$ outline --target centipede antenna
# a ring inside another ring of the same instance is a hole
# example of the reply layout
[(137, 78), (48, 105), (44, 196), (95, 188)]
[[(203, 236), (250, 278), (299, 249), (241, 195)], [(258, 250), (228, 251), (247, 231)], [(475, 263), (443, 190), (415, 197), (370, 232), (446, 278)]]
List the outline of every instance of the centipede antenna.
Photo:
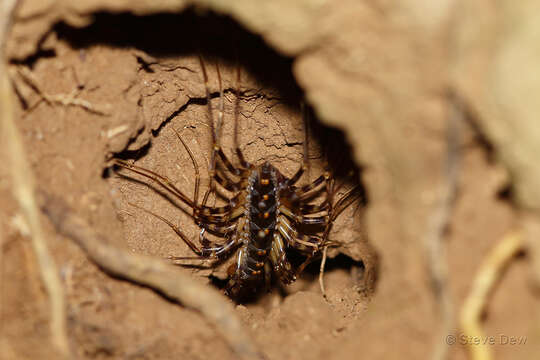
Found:
[(239, 131), (238, 127), (240, 108), (240, 95), (241, 73), (241, 69), (240, 64), (237, 60), (236, 73), (235, 93), (234, 110), (234, 128), (233, 143), (235, 150), (240, 162), (241, 167), (245, 169), (250, 168), (251, 165), (246, 161), (244, 156), (240, 148), (238, 138), (238, 131)]
[(224, 92), (223, 88), (221, 75), (220, 70), (218, 63), (216, 63), (216, 70), (218, 79), (219, 93), (220, 100), (219, 101), (218, 116), (216, 128), (216, 135), (215, 144), (217, 144), (219, 148), (220, 146), (219, 141), (220, 143), (221, 129), (223, 124), (224, 110)]
[(212, 110), (211, 100), (208, 77), (205, 65), (203, 59), (201, 55), (199, 55), (199, 59), (203, 75), (204, 84), (205, 86), (205, 90), (207, 101), (207, 110), (209, 126), (211, 131), (211, 137), (212, 147), (211, 156), (210, 167), (211, 179), (215, 169), (215, 151), (214, 149), (217, 143), (216, 140), (216, 136), (214, 124), (213, 109)]
[(236, 70), (235, 92), (234, 111), (234, 131), (233, 140), (234, 144), (233, 144), (235, 149), (239, 149), (238, 134), (238, 127), (239, 105), (239, 100), (240, 96), (239, 91), (241, 72), (239, 63), (238, 65), (237, 63)]
[(306, 170), (306, 178), (309, 183), (310, 173), (311, 168), (309, 160), (309, 127), (310, 117), (308, 111), (306, 107), (305, 101), (301, 101), (301, 110), (303, 122), (303, 131), (304, 135), (303, 150), (303, 162), (305, 166)]
[(199, 197), (200, 177), (199, 168), (194, 156), (191, 150), (190, 149), (181, 137), (177, 130), (173, 127), (173, 130), (178, 138), (181, 142), (188, 153), (190, 157), (194, 167), (195, 171), (195, 178), (194, 199), (193, 197), (194, 206), (197, 207), (198, 197)]

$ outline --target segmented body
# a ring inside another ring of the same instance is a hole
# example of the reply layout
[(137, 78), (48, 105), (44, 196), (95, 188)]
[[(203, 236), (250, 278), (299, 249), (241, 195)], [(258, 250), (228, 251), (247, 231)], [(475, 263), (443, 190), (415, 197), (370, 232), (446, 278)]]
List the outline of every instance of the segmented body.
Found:
[[(291, 266), (284, 256), (286, 247), (279, 232), (278, 227), (280, 213), (279, 206), (280, 186), (283, 186), (283, 177), (278, 170), (268, 163), (263, 164), (250, 172), (246, 190), (245, 213), (246, 221), (240, 231), (241, 239), (241, 247), (234, 272), (227, 287), (229, 293), (236, 294), (249, 283), (254, 283), (260, 283), (265, 274), (265, 265), (270, 261), (275, 273), (287, 284), (295, 279)], [(257, 287), (254, 284), (249, 287)]]

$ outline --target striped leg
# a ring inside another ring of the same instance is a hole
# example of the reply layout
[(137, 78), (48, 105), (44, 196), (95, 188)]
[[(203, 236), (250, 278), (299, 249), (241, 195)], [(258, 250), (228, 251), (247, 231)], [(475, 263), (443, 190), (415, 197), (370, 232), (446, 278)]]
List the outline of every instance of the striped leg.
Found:
[(223, 174), (219, 173), (221, 172), (216, 171), (214, 174), (214, 180), (215, 180), (225, 189), (232, 192), (236, 192), (240, 190), (240, 182), (234, 182), (232, 181)]
[[(233, 221), (238, 218), (244, 215), (245, 211), (244, 207), (237, 203), (233, 209), (231, 206), (231, 210), (225, 213), (221, 214), (208, 215), (197, 213), (195, 217), (195, 221), (199, 224), (201, 224), (204, 222), (222, 225), (220, 226), (226, 225), (229, 221)], [(230, 207), (230, 205), (227, 206)]]
[(279, 206), (279, 212), (290, 218), (299, 224), (310, 225), (324, 225), (328, 224), (329, 219), (329, 215), (316, 216), (312, 216), (298, 215), (294, 214), (291, 210), (284, 206)]
[(328, 210), (329, 206), (330, 206), (327, 198), (320, 204), (307, 204), (301, 205), (300, 209), (303, 214), (313, 214), (324, 211)]
[[(202, 230), (199, 235), (199, 241), (201, 244), (201, 249), (191, 249), (196, 253), (197, 257), (184, 257), (170, 256), (167, 258), (174, 261), (183, 260), (193, 260), (216, 259), (226, 258), (232, 250), (236, 248), (240, 243), (239, 239), (244, 227), (245, 221), (242, 219), (236, 224), (213, 229), (215, 233), (225, 237), (226, 241), (224, 244), (218, 244), (210, 241), (205, 235), (205, 229)], [(175, 228), (170, 225), (174, 229)]]
[(285, 245), (279, 233), (274, 233), (274, 238), (270, 252), (270, 260), (274, 268), (274, 271), (278, 276), (281, 282), (285, 284), (288, 284), (296, 280), (295, 272), (292, 267), (287, 258), (285, 250)]
[(234, 208), (235, 210), (239, 204), (241, 193), (239, 193), (230, 199), (228, 204), (224, 206), (216, 207), (212, 207), (204, 205), (199, 206), (197, 214), (198, 215), (210, 216), (215, 215), (223, 215), (228, 213)]
[(349, 206), (357, 200), (363, 197), (363, 193), (359, 184), (351, 189), (346, 193), (338, 200), (334, 206), (330, 219), (332, 221), (336, 219), (339, 215), (342, 212)]
[(281, 215), (278, 220), (277, 229), (283, 239), (287, 241), (288, 245), (302, 252), (307, 253), (311, 255), (315, 253), (319, 250), (319, 244), (322, 240), (318, 237), (314, 236), (308, 236), (298, 233), (291, 225), (287, 218)]
[(297, 190), (297, 194), (304, 200), (311, 196), (313, 193), (312, 189), (313, 190), (320, 186), (322, 184), (326, 182), (330, 177), (329, 172), (325, 170), (325, 174), (324, 174), (320, 176), (311, 183), (300, 188), (300, 190)]
[(187, 256), (182, 257), (176, 256), (169, 256), (166, 258), (172, 261), (189, 260), (221, 259), (227, 257), (230, 252), (235, 249), (238, 244), (235, 236), (230, 236), (226, 238), (226, 243), (222, 244), (218, 244), (212, 242), (206, 238), (204, 238), (204, 245), (199, 249), (193, 245), (196, 248), (192, 248), (193, 252), (198, 256), (191, 257)]

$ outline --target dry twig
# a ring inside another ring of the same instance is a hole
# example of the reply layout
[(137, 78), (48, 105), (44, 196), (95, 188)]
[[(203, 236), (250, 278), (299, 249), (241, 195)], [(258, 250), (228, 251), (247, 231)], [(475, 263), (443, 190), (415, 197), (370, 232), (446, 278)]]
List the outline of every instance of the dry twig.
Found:
[(39, 214), (34, 195), (34, 184), (32, 172), (27, 162), (23, 145), (20, 135), (14, 121), (13, 95), (7, 72), (6, 56), (4, 52), (7, 35), (9, 31), (12, 13), (16, 6), (17, 2), (13, 0), (5, 0), (0, 3), (0, 120), (2, 141), (7, 157), (9, 171), (11, 175), (14, 193), (24, 217), (30, 228), (33, 248), (38, 261), (43, 281), (50, 298), (51, 308), (51, 330), (53, 343), (63, 356), (69, 356), (69, 346), (66, 328), (65, 303), (64, 293), (53, 258), (49, 254), (39, 219)]
[(20, 67), (17, 72), (17, 75), (31, 88), (39, 95), (41, 99), (31, 106), (30, 109), (37, 107), (42, 101), (50, 105), (74, 106), (79, 107), (91, 113), (99, 115), (108, 115), (106, 111), (98, 108), (88, 101), (83, 99), (77, 98), (81, 90), (76, 88), (70, 94), (60, 94), (50, 95), (43, 91), (35, 78), (28, 68), (24, 67)]
[[(523, 242), (519, 233), (510, 233), (503, 238), (488, 255), (481, 265), (473, 282), (472, 288), (461, 309), (460, 320), (463, 335), (470, 339), (481, 339), (486, 337), (481, 325), (481, 318), (489, 297), (492, 292), (495, 285), (501, 277), (508, 264), (523, 248)], [(492, 359), (491, 351), (489, 343), (480, 342), (479, 344), (469, 344), (468, 349), (469, 349), (472, 360), (488, 360)]]
[(162, 260), (139, 254), (135, 254), (109, 245), (107, 241), (97, 235), (84, 220), (74, 214), (72, 210), (60, 199), (43, 194), (44, 199), (42, 208), (54, 225), (58, 232), (70, 238), (82, 248), (90, 259), (109, 274), (152, 288), (165, 296), (186, 306), (199, 311), (210, 321), (215, 325), (217, 329), (240, 358), (247, 359), (262, 359), (263, 357), (256, 349), (235, 313), (233, 306), (217, 291), (196, 282), (177, 268), (166, 263)]

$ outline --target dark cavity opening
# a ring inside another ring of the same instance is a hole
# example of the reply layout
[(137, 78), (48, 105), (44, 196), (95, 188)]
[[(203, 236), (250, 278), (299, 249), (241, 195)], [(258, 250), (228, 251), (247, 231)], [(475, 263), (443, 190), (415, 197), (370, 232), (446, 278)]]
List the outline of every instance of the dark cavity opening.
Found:
[[(183, 56), (199, 55), (211, 61), (215, 59), (233, 65), (239, 63), (243, 72), (248, 72), (257, 78), (264, 88), (273, 89), (279, 93), (280, 101), (298, 112), (304, 96), (292, 73), (292, 66), (294, 59), (281, 55), (267, 46), (263, 39), (246, 31), (230, 18), (210, 13), (200, 15), (191, 10), (180, 14), (161, 14), (141, 17), (130, 14), (116, 14), (100, 13), (96, 14), (94, 23), (84, 28), (75, 28), (63, 23), (56, 24), (55, 30), (59, 38), (67, 41), (74, 48), (83, 52), (87, 48), (98, 45), (119, 48), (127, 48), (141, 50), (154, 58), (179, 58)], [(324, 125), (319, 122), (312, 110), (308, 108), (310, 123), (309, 143), (320, 145), (327, 160), (329, 168), (337, 180), (351, 186), (358, 185), (362, 170), (352, 160), (352, 150), (341, 131)], [(333, 259), (328, 259), (327, 271), (337, 268), (351, 269), (355, 267), (361, 270), (365, 267), (362, 262), (356, 262), (344, 255), (340, 255)], [(146, 155), (151, 143), (139, 150), (125, 150), (116, 156), (121, 159), (138, 159)], [(319, 260), (306, 267), (304, 276), (313, 276), (313, 281), (317, 281)], [(149, 63), (144, 58), (137, 58), (142, 71), (153, 72)], [(160, 129), (183, 109), (181, 108), (162, 123), (161, 127), (152, 133), (154, 137), (159, 136)], [(213, 284), (220, 288), (225, 286), (224, 281), (212, 278)], [(362, 190), (361, 202), (365, 207), (368, 203), (367, 194)], [(201, 105), (206, 105), (206, 99), (192, 99), (191, 102)], [(298, 254), (291, 250), (291, 256), (294, 264), (298, 264)], [(212, 97), (220, 96), (214, 93)]]

